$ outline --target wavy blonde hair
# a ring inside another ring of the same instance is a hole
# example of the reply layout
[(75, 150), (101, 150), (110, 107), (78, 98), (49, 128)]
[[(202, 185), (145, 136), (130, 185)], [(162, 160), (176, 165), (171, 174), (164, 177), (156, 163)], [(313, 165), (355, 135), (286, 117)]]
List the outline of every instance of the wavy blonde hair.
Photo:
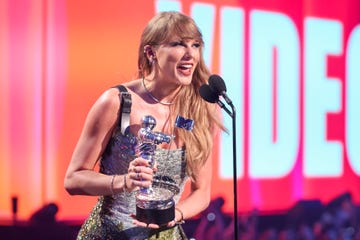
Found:
[(195, 70), (191, 84), (186, 86), (182, 86), (173, 104), (170, 108), (171, 114), (170, 120), (174, 121), (177, 114), (183, 117), (193, 119), (195, 123), (194, 129), (190, 132), (179, 129), (174, 129), (176, 136), (185, 144), (187, 164), (187, 173), (194, 177), (197, 168), (203, 166), (210, 154), (213, 146), (213, 133), (219, 126), (222, 130), (224, 128), (216, 114), (215, 104), (210, 104), (204, 101), (199, 93), (199, 89), (202, 84), (206, 83), (210, 75), (210, 71), (206, 66), (203, 57), (203, 42), (202, 35), (199, 29), (193, 19), (179, 12), (161, 12), (151, 19), (146, 26), (142, 34), (138, 54), (138, 77), (141, 78), (145, 77), (151, 73), (151, 64), (148, 60), (144, 51), (144, 47), (148, 45), (152, 46), (162, 44), (168, 42), (173, 36), (177, 36), (183, 39), (194, 39), (200, 42), (200, 60)]

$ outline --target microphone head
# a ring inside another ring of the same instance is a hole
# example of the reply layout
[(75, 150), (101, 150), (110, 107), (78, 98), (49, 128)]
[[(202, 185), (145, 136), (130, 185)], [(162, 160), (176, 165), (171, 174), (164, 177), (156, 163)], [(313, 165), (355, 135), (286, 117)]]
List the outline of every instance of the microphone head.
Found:
[(209, 85), (212, 91), (216, 93), (217, 94), (221, 95), (222, 93), (227, 91), (225, 83), (223, 79), (219, 76), (214, 74), (209, 77)]
[(209, 85), (205, 84), (204, 84), (199, 88), (199, 92), (202, 98), (206, 101), (212, 103), (216, 103), (219, 99), (219, 95), (214, 92), (210, 87)]

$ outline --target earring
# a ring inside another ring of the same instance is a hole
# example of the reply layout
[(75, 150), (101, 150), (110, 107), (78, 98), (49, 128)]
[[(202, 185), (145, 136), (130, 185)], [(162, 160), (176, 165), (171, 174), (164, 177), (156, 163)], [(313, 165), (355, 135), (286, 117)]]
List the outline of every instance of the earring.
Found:
[(153, 62), (154, 64), (155, 58), (154, 53), (153, 53), (150, 45), (146, 45), (144, 48), (144, 54), (146, 57), (149, 56), (148, 61), (150, 66), (152, 66)]
[(146, 45), (145, 47), (144, 45), (144, 53), (146, 54), (152, 51), (151, 46), (150, 45)]
[(148, 60), (149, 62), (149, 64), (151, 67), (156, 60), (156, 57), (153, 55), (151, 55)]

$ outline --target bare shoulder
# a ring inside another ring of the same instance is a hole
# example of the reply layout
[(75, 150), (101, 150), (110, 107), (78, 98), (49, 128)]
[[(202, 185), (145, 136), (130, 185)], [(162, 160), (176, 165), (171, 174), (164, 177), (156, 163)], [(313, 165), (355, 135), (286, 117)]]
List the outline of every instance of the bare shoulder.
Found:
[(95, 119), (102, 119), (115, 120), (117, 117), (118, 110), (120, 106), (120, 93), (118, 89), (116, 88), (109, 88), (102, 92), (102, 93), (95, 102), (92, 107), (90, 111), (91, 116)]
[(137, 94), (139, 93), (141, 85), (141, 80), (139, 79), (135, 79), (137, 80), (133, 80), (123, 84), (130, 92)]
[(118, 89), (115, 86), (104, 91), (98, 99), (97, 102), (99, 104), (103, 106), (101, 107), (113, 107), (117, 105), (119, 105), (120, 98), (119, 97), (120, 93)]
[[(104, 110), (114, 110), (119, 108), (121, 99), (121, 91), (115, 86), (108, 89), (107, 89), (102, 93), (98, 99), (95, 104), (96, 105), (100, 106)], [(137, 80), (133, 80), (125, 83), (120, 84), (125, 87), (129, 93), (130, 92), (133, 96), (133, 97), (137, 96), (139, 93), (139, 89), (141, 85), (141, 81), (138, 78)]]

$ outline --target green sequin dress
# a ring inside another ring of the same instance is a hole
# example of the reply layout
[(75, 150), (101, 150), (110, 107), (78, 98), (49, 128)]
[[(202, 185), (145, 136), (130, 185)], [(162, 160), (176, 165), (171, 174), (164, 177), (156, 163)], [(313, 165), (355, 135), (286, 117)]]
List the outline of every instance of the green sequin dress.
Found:
[[(146, 239), (162, 239), (166, 240), (179, 239), (187, 239), (180, 225), (170, 228), (153, 229), (140, 227), (134, 225), (130, 214), (135, 214), (136, 210), (135, 199), (135, 192), (129, 193), (119, 193), (112, 196), (100, 196), (90, 215), (83, 224), (78, 234), (77, 240), (92, 239), (90, 240), (121, 239), (141, 240)], [(119, 175), (127, 173), (129, 162), (135, 158), (137, 139), (131, 134), (123, 135), (118, 128), (111, 139), (104, 154), (100, 161), (100, 172), (110, 175), (119, 174)], [(168, 184), (174, 184), (181, 190), (174, 197), (175, 202), (179, 201), (180, 196), (183, 191), (185, 183), (188, 178), (186, 174), (185, 149), (170, 150), (162, 149), (156, 149), (155, 156), (158, 170), (154, 178), (158, 181), (164, 181)]]

